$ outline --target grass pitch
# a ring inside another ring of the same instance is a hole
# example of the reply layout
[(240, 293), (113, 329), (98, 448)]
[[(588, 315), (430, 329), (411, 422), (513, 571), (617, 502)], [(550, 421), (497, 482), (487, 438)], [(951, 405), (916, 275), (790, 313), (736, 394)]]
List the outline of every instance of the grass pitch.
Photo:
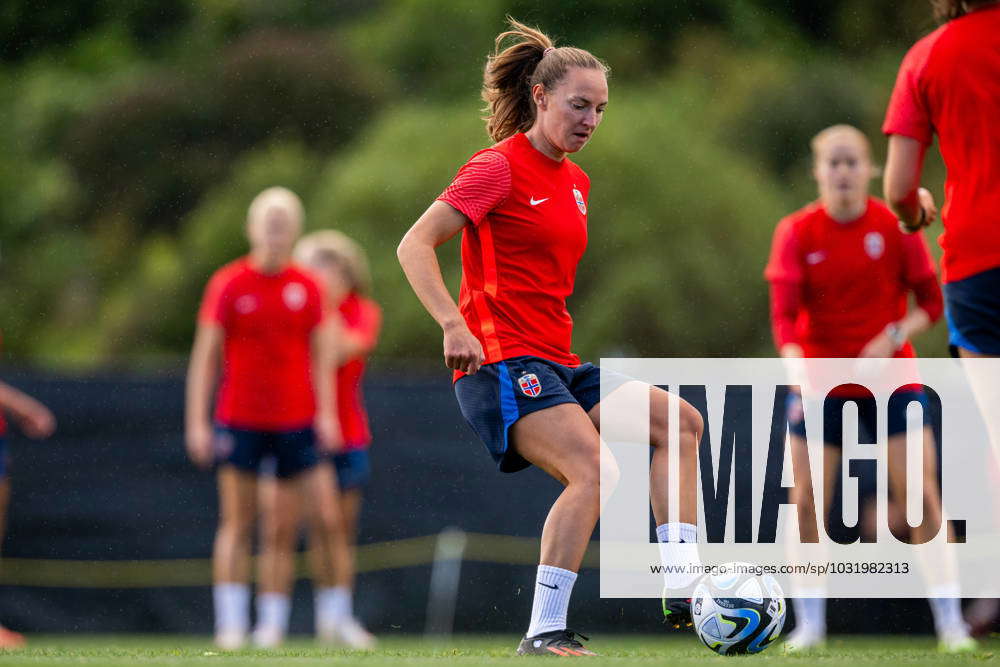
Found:
[[(294, 639), (280, 650), (265, 651), (249, 649), (235, 652), (222, 652), (214, 648), (207, 638), (186, 636), (86, 635), (36, 636), (30, 636), (28, 648), (0, 653), (0, 664), (4, 667), (25, 666), (38, 667), (78, 665), (135, 666), (217, 665), (221, 667), (264, 666), (359, 665), (374, 667), (404, 665), (408, 667), (498, 664), (522, 664), (525, 659), (513, 654), (519, 638), (512, 636), (459, 636), (445, 642), (430, 642), (419, 638), (400, 636), (382, 636), (379, 649), (371, 652), (356, 652), (320, 647), (305, 639)], [(809, 666), (814, 663), (827, 667), (904, 664), (908, 666), (980, 664), (994, 659), (1000, 651), (1000, 637), (981, 642), (980, 650), (966, 655), (943, 655), (936, 652), (936, 641), (929, 637), (882, 636), (878, 637), (837, 637), (830, 640), (826, 648), (803, 655), (784, 656), (779, 644), (758, 655), (732, 659), (744, 662)], [(729, 659), (714, 654), (699, 644), (693, 635), (671, 633), (664, 636), (607, 635), (595, 638), (586, 645), (601, 654), (600, 658), (586, 659), (586, 664), (697, 666), (704, 667), (707, 661), (724, 661)]]

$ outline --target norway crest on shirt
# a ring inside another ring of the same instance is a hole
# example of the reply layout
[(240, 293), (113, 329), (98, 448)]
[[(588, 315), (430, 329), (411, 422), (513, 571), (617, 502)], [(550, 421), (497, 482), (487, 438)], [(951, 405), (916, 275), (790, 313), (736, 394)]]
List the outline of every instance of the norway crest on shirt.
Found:
[(876, 260), (880, 258), (883, 254), (885, 249), (885, 243), (883, 235), (875, 230), (865, 235), (864, 240), (864, 247), (866, 252), (871, 259)]
[(587, 211), (587, 206), (582, 194), (578, 189), (574, 187), (572, 191), (577, 205), (579, 210), (580, 210), (581, 214), (586, 215)]
[(282, 293), (282, 297), (285, 304), (290, 310), (295, 311), (301, 310), (304, 306), (307, 299), (307, 293), (305, 288), (301, 283), (291, 282), (284, 287)]
[(537, 397), (541, 392), (541, 386), (536, 374), (529, 373), (521, 376), (518, 380), (518, 386), (523, 394), (531, 398)]

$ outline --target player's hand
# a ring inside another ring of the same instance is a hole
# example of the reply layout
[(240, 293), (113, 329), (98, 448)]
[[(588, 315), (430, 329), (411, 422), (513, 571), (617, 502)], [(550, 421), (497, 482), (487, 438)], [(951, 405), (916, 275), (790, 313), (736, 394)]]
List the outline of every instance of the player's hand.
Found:
[(933, 195), (928, 189), (921, 187), (917, 190), (919, 210), (918, 218), (912, 225), (899, 221), (904, 232), (913, 233), (931, 224), (937, 219), (938, 211)]
[(885, 332), (881, 332), (868, 342), (859, 354), (859, 358), (892, 358), (897, 350), (896, 344)]
[(314, 427), (318, 448), (320, 452), (328, 454), (337, 453), (342, 450), (344, 443), (339, 421), (331, 412), (318, 413), (314, 422)]
[(443, 344), (445, 363), (448, 368), (458, 370), (470, 375), (475, 374), (483, 363), (485, 359), (481, 343), (471, 332), (463, 322), (452, 327), (445, 327)]
[(928, 189), (921, 187), (918, 190), (918, 201), (923, 212), (923, 227), (928, 226), (937, 219), (938, 211), (933, 195)]
[(193, 463), (198, 467), (202, 469), (206, 469), (210, 467), (213, 462), (213, 446), (214, 432), (210, 424), (204, 423), (189, 428), (186, 433), (185, 442), (188, 456)]
[(55, 432), (56, 426), (56, 421), (54, 415), (50, 410), (40, 403), (33, 403), (27, 411), (20, 416), (19, 424), (24, 434), (33, 439), (41, 439), (49, 437)]

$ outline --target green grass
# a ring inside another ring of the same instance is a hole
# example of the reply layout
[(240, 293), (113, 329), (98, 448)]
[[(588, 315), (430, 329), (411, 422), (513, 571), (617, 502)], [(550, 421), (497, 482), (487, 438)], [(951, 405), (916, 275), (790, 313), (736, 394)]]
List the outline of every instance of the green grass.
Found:
[[(434, 643), (411, 637), (383, 637), (379, 649), (372, 652), (356, 652), (320, 647), (305, 639), (295, 639), (279, 650), (223, 652), (216, 650), (207, 638), (184, 636), (61, 635), (29, 637), (29, 648), (0, 655), (0, 666), (140, 665), (145, 666), (218, 665), (222, 667), (288, 665), (340, 665), (355, 664), (371, 667), (391, 665), (451, 667), (455, 665), (506, 664), (519, 660), (514, 653), (518, 638), (511, 636), (460, 636), (446, 642)], [(799, 656), (783, 656), (779, 645), (761, 655), (731, 659), (757, 663), (798, 665), (802, 667), (832, 667), (882, 664), (911, 666), (976, 664), (992, 660), (1000, 647), (1000, 639), (994, 638), (982, 642), (980, 651), (959, 656), (937, 654), (935, 641), (929, 637), (892, 636), (888, 637), (841, 637), (830, 639), (826, 649)], [(730, 659), (715, 655), (697, 643), (692, 635), (640, 636), (614, 635), (594, 638), (588, 645), (603, 657), (586, 660), (589, 665), (614, 664), (640, 664), (675, 667), (713, 664)]]

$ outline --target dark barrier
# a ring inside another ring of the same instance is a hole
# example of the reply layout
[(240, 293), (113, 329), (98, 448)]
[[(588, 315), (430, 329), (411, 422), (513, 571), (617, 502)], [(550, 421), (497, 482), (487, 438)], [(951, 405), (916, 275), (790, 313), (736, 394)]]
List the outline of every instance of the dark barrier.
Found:
[[(186, 460), (182, 444), (183, 386), (181, 378), (51, 377), (16, 372), (4, 378), (44, 400), (59, 417), (59, 433), (49, 442), (30, 442), (13, 433), (7, 439), (14, 488), (0, 581), (19, 583), (0, 587), (0, 621), (27, 632), (211, 632), (212, 625), (209, 559), (216, 520), (216, 500), (213, 476), (195, 470)], [(522, 633), (529, 617), (539, 534), (546, 512), (561, 487), (536, 470), (502, 476), (460, 416), (445, 372), (420, 382), (379, 375), (367, 384), (367, 393), (376, 441), (372, 453), (374, 475), (362, 514), (356, 607), (361, 618), (376, 632), (420, 632), (424, 626), (434, 535), (452, 525), (471, 533), (460, 579), (456, 631)], [(658, 600), (600, 600), (597, 569), (585, 568), (575, 588), (569, 624), (575, 628), (606, 632), (656, 632), (662, 627)], [(833, 601), (828, 615), (831, 632), (929, 632), (933, 628), (925, 601)], [(293, 632), (311, 632), (312, 604), (307, 581), (297, 583), (292, 618)]]

